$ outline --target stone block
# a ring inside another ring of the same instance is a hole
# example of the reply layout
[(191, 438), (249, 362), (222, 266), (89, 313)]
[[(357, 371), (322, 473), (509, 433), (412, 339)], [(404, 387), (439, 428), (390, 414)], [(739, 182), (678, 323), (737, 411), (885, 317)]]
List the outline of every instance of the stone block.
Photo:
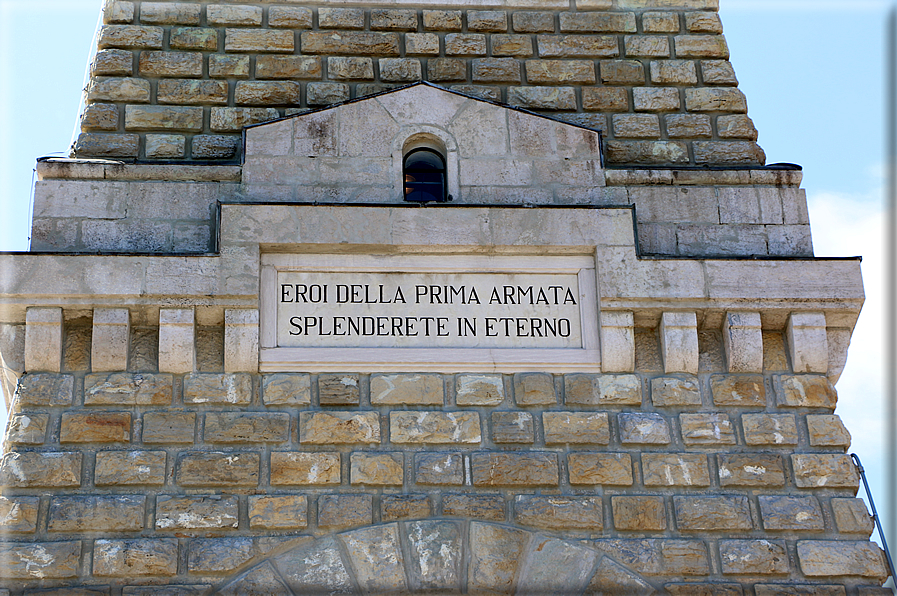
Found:
[(105, 2), (103, 6), (103, 23), (107, 24), (116, 23), (129, 23), (133, 21), (135, 16), (134, 3), (129, 1), (125, 1), (113, 0), (114, 1)]
[(646, 487), (669, 486), (694, 487), (705, 487), (710, 486), (710, 479), (707, 458), (706, 454), (672, 453), (644, 453), (641, 458), (642, 462), (643, 480)]
[(81, 485), (81, 471), (82, 453), (52, 452), (27, 452), (21, 453), (11, 452), (4, 454), (0, 464), (0, 486), (11, 488), (75, 488)]
[(247, 572), (241, 574), (235, 579), (223, 586), (218, 592), (223, 596), (241, 596), (245, 594), (280, 594), (287, 593), (289, 589), (280, 578), (270, 561), (266, 561)]
[(701, 406), (701, 399), (700, 388), (697, 378), (692, 377), (686, 378), (665, 377), (652, 379), (651, 386), (652, 403), (657, 407), (668, 407)]
[(227, 405), (248, 405), (252, 398), (252, 378), (249, 374), (241, 373), (230, 374), (210, 373), (195, 373), (184, 376), (184, 403), (190, 404)]
[[(322, 62), (321, 57), (297, 56), (273, 56), (260, 56), (256, 57), (255, 74), (257, 79), (304, 79), (308, 80), (321, 79), (323, 75)], [(330, 58), (329, 73), (332, 78), (372, 78), (372, 72), (370, 77), (340, 77), (341, 72), (338, 66), (334, 64), (334, 60), (351, 60), (362, 61), (366, 59), (338, 59)]]
[(422, 590), (454, 592), (460, 591), (463, 561), (462, 548), (463, 541), (461, 523), (435, 520), (409, 522), (405, 527), (410, 561), (408, 567), (410, 583), (417, 586)]
[(192, 373), (195, 365), (195, 322), (193, 309), (176, 309), (162, 308), (160, 312), (159, 339), (159, 372), (176, 373)]
[(744, 591), (741, 584), (721, 583), (714, 582), (712, 583), (669, 583), (663, 586), (671, 596), (744, 596)]
[(555, 31), (555, 24), (553, 12), (538, 12), (523, 11), (512, 13), (512, 27), (515, 32), (522, 33), (543, 33)]
[(402, 486), (404, 479), (404, 457), (402, 453), (369, 453), (352, 453), (350, 461), (350, 482), (354, 485), (381, 486)]
[(358, 412), (301, 412), (299, 424), (299, 442), (305, 444), (380, 444), (380, 418), (377, 412)]
[(657, 496), (613, 496), (611, 500), (614, 524), (616, 530), (645, 532), (664, 531), (667, 527), (665, 507), (663, 497)]
[(611, 593), (624, 593), (643, 594), (650, 593), (653, 589), (650, 584), (624, 567), (605, 557), (601, 561), (587, 589), (587, 593), (591, 594), (598, 593), (602, 594)]
[(249, 78), (250, 72), (250, 61), (249, 56), (221, 55), (211, 55), (209, 58), (209, 77), (214, 78)]
[(666, 373), (686, 373), (697, 374), (698, 370), (699, 356), (696, 313), (691, 312), (664, 312), (661, 319), (660, 329), (661, 349), (664, 361), (664, 368)]
[(521, 495), (516, 497), (514, 504), (514, 518), (517, 524), (521, 525), (554, 531), (565, 530), (575, 530), (597, 532), (603, 531), (603, 505), (600, 497), (573, 497)]
[(340, 536), (356, 574), (356, 578), (363, 593), (379, 594), (408, 593), (404, 568), (404, 557), (399, 545), (398, 524), (389, 524), (345, 533)]
[(455, 405), (460, 406), (498, 406), (504, 401), (504, 387), (502, 375), (460, 375), (456, 381)]
[(192, 452), (182, 452), (179, 456), (176, 474), (176, 483), (184, 487), (218, 487), (223, 486), (246, 487), (257, 486), (259, 481), (259, 467), (260, 459), (257, 453)]
[(665, 117), (668, 135), (672, 138), (708, 138), (712, 136), (712, 130), (710, 116), (685, 114), (670, 114)]
[(449, 33), (444, 37), (445, 51), (446, 56), (482, 56), (486, 55), (486, 36), (482, 34), (464, 33)]
[(294, 52), (294, 39), (293, 32), (267, 29), (235, 29), (227, 28), (225, 32), (225, 52), (256, 52), (289, 53)]
[(834, 410), (837, 402), (837, 394), (833, 386), (825, 376), (817, 375), (802, 375), (798, 376), (784, 375), (776, 375), (773, 379), (778, 405), (782, 407), (820, 408)]
[(610, 428), (607, 413), (561, 412), (544, 412), (542, 418), (546, 445), (561, 444), (594, 444), (607, 445), (610, 441)]
[(238, 372), (258, 372), (259, 312), (254, 309), (225, 309), (224, 361), (224, 370), (229, 373)]
[(173, 27), (169, 32), (170, 40), (169, 44), (172, 49), (187, 50), (199, 50), (214, 51), (218, 49), (218, 39), (217, 30), (212, 28), (186, 27)]
[(686, 110), (690, 112), (719, 112), (746, 113), (747, 109), (746, 99), (742, 92), (736, 89), (712, 88), (700, 88), (698, 89), (686, 89), (685, 93), (686, 101)]
[(195, 135), (192, 139), (192, 157), (195, 159), (225, 159), (235, 157), (240, 141), (240, 137), (231, 137), (212, 135)]
[(591, 573), (601, 555), (588, 547), (557, 539), (539, 536), (531, 542), (530, 550), (538, 553), (538, 557), (531, 557), (522, 568), (518, 582), (518, 593), (529, 594), (557, 594), (569, 590), (569, 593), (582, 593), (588, 584)]
[(372, 496), (365, 494), (343, 494), (339, 495), (321, 495), (318, 499), (318, 528), (334, 531), (354, 527), (368, 525), (372, 522), (373, 511), (372, 506)]
[(346, 55), (351, 56), (399, 56), (399, 37), (397, 33), (344, 31), (335, 36), (331, 32), (321, 31), (308, 31), (301, 33), (301, 47), (303, 54)]
[(158, 77), (201, 77), (203, 64), (202, 54), (197, 52), (153, 51), (145, 51), (140, 54), (139, 69), (141, 76)]
[(468, 567), (468, 590), (473, 593), (478, 591), (505, 594), (512, 593), (512, 587), (520, 562), (524, 560), (525, 554), (524, 550), (529, 542), (529, 533), (521, 530), (497, 525), (478, 522), (471, 522), (469, 536), (470, 561)]
[(704, 33), (721, 34), (723, 30), (722, 24), (718, 13), (707, 11), (697, 11), (693, 12), (689, 12), (685, 14), (685, 20), (686, 30), (691, 33)]
[(263, 15), (262, 7), (243, 5), (209, 5), (206, 10), (208, 24), (214, 26), (226, 26), (230, 25), (245, 26), (261, 26)]
[(309, 106), (324, 106), (343, 102), (348, 100), (350, 96), (350, 90), (348, 85), (337, 83), (309, 83), (306, 88), (306, 101)]
[(216, 132), (238, 132), (245, 126), (259, 123), (275, 119), (280, 117), (278, 110), (271, 108), (211, 108), (210, 129)]
[(20, 497), (0, 497), (0, 532), (7, 533), (32, 533), (36, 531), (40, 501), (39, 497)]
[(464, 457), (459, 453), (449, 453), (429, 452), (414, 454), (415, 476), (416, 484), (437, 486), (448, 485), (463, 485), (465, 480), (464, 465)]
[(360, 377), (356, 374), (349, 374), (327, 375), (322, 374), (318, 376), (318, 391), (319, 403), (323, 406), (346, 405), (358, 405), (360, 402)]
[(328, 69), (328, 77), (333, 80), (374, 80), (373, 59), (365, 57), (329, 57), (327, 61)]
[(436, 34), (426, 33), (407, 33), (405, 36), (406, 55), (429, 55), (436, 56), (440, 53), (439, 46), (439, 38)]
[(10, 417), (6, 435), (6, 439), (13, 445), (38, 445), (44, 443), (49, 419), (49, 415), (45, 414), (40, 414), (30, 413), (14, 415)]
[(73, 412), (63, 412), (61, 422), (60, 443), (95, 443), (130, 442), (130, 433), (131, 417), (130, 413), (114, 412), (91, 412), (87, 413)]
[(428, 30), (445, 31), (460, 31), (462, 28), (462, 12), (455, 10), (424, 10), (422, 14), (424, 29)]
[(691, 497), (677, 496), (673, 497), (677, 525), (680, 531), (721, 531), (730, 532), (740, 530), (744, 531), (753, 529), (752, 518), (747, 497), (719, 495), (721, 496), (699, 496)]
[(0, 574), (4, 579), (32, 581), (36, 580), (73, 579), (78, 577), (80, 570), (80, 563), (82, 547), (81, 541), (74, 541), (18, 543), (0, 542), (0, 561), (4, 561)]
[(423, 494), (402, 494), (400, 495), (382, 495), (380, 499), (381, 517), (381, 521), (386, 522), (408, 519), (415, 519), (431, 517), (432, 513), (432, 508), (429, 495)]
[(524, 412), (494, 412), (491, 414), (492, 430), (492, 438), (494, 443), (511, 443), (532, 444), (534, 440), (534, 431), (533, 418), (531, 414)]
[(118, 129), (119, 115), (119, 111), (118, 106), (110, 104), (97, 104), (88, 105), (85, 109), (81, 118), (81, 131), (97, 130), (114, 131)]
[(614, 58), (619, 56), (619, 46), (615, 36), (603, 35), (538, 35), (537, 40), (539, 55), (543, 58)]
[(228, 101), (228, 84), (224, 81), (217, 81), (181, 79), (164, 79), (159, 81), (157, 91), (157, 100), (159, 104), (206, 105), (226, 105)]
[(512, 87), (508, 89), (508, 104), (526, 108), (550, 110), (576, 110), (575, 90), (571, 87), (552, 87), (531, 86), (527, 87)]
[(567, 83), (594, 84), (596, 80), (594, 62), (587, 60), (561, 60), (541, 59), (526, 61), (526, 73), (528, 82), (534, 84), (560, 84)]
[(766, 408), (766, 390), (763, 377), (759, 375), (712, 375), (711, 380), (711, 392), (714, 405), (718, 407), (730, 406), (737, 407)]
[(452, 90), (470, 97), (493, 101), (500, 101), (502, 93), (500, 87), (496, 86), (461, 85), (454, 85), (450, 87)]
[(371, 386), (370, 393), (372, 405), (444, 405), (444, 391), (442, 375), (434, 374), (397, 374), (393, 375), (373, 375), (370, 382)]
[(645, 58), (670, 57), (670, 46), (669, 39), (665, 36), (628, 35), (624, 39), (625, 54), (629, 58)]
[(889, 576), (881, 549), (877, 544), (870, 542), (801, 540), (797, 542), (797, 555), (801, 570), (806, 577), (823, 577), (842, 576), (872, 578), (882, 582)]
[(268, 10), (268, 23), (270, 27), (277, 28), (300, 29), (312, 29), (312, 24), (313, 14), (311, 8), (292, 6), (271, 6)]
[(237, 497), (229, 497), (217, 496), (159, 496), (156, 500), (155, 527), (157, 531), (170, 531), (220, 529), (237, 529), (239, 520), (238, 501)]
[(621, 444), (669, 444), (671, 440), (669, 425), (666, 419), (662, 415), (651, 413), (621, 413), (618, 417)]
[(134, 373), (113, 373), (111, 374), (90, 374), (85, 377), (84, 386), (84, 404), (90, 406), (104, 406), (108, 405), (131, 406), (161, 406), (172, 405), (173, 377), (168, 374)]
[(532, 56), (534, 52), (532, 38), (526, 35), (518, 35), (499, 34), (491, 36), (492, 52), (492, 56), (508, 56), (525, 57)]
[(763, 372), (763, 346), (760, 313), (754, 312), (728, 312), (723, 322), (723, 338), (729, 373), (758, 373)]
[(756, 540), (722, 540), (719, 544), (722, 573), (726, 575), (788, 575), (790, 571), (789, 558), (784, 541)]
[(519, 406), (555, 405), (557, 401), (553, 378), (551, 375), (540, 373), (523, 373), (514, 376), (514, 383), (515, 403)]
[(780, 445), (784, 446), (797, 445), (798, 437), (794, 414), (743, 414), (742, 419), (742, 426), (744, 431), (745, 441), (748, 445)]
[(640, 62), (631, 60), (609, 60), (600, 62), (600, 79), (603, 84), (608, 85), (637, 85), (644, 84), (645, 78), (644, 67)]
[(372, 30), (416, 31), (418, 24), (417, 15), (416, 11), (412, 10), (382, 9), (372, 9), (370, 13), (370, 29)]
[(738, 85), (738, 81), (732, 65), (728, 60), (700, 60), (703, 82), (708, 85), (724, 85), (733, 86)]
[(727, 414), (717, 413), (700, 413), (698, 414), (680, 414), (680, 426), (684, 443), (689, 446), (696, 445), (721, 445), (725, 444), (732, 445), (736, 443), (734, 428)]
[(99, 49), (114, 48), (155, 49), (162, 49), (164, 28), (155, 26), (117, 25), (104, 25), (100, 30), (97, 44)]
[(688, 150), (685, 143), (665, 141), (608, 141), (606, 145), (607, 149), (608, 161), (617, 164), (653, 165), (664, 164), (683, 164), (688, 162)]
[(559, 14), (560, 28), (561, 32), (607, 33), (636, 33), (636, 27), (635, 14), (630, 12), (563, 12)]
[(828, 369), (828, 349), (825, 313), (791, 313), (786, 328), (786, 336), (792, 364), (792, 370), (796, 373), (826, 373)]
[(92, 74), (97, 77), (106, 76), (116, 76), (129, 77), (133, 75), (133, 53), (128, 50), (109, 49), (98, 51), (91, 66)]
[(725, 38), (721, 35), (679, 35), (674, 37), (675, 54), (679, 58), (729, 58), (729, 51)]
[(754, 454), (717, 454), (720, 483), (722, 487), (782, 487), (785, 483), (782, 455)]
[(145, 156), (149, 159), (166, 159), (181, 158), (185, 156), (186, 138), (182, 135), (173, 135), (147, 134), (145, 140)]
[[(634, 316), (631, 311), (602, 311), (600, 319), (600, 336), (601, 340), (602, 370), (606, 373), (624, 373), (634, 371), (635, 364)], [(583, 88), (583, 107), (587, 110), (611, 111), (628, 109), (628, 98), (624, 89)], [(567, 403), (569, 403), (570, 384), (567, 384)]]
[(791, 456), (795, 479), (795, 484), (800, 488), (851, 488), (855, 490), (859, 488), (859, 478), (853, 462), (849, 456), (838, 454), (795, 454)]
[(472, 481), (474, 486), (481, 487), (521, 487), (525, 486), (540, 487), (557, 486), (559, 482), (558, 457), (556, 453), (537, 453), (475, 453), (470, 456)]
[(719, 116), (717, 119), (717, 128), (720, 138), (725, 139), (744, 139), (756, 141), (758, 137), (758, 133), (752, 120), (745, 115), (733, 115), (729, 116)]
[(232, 443), (236, 444), (282, 442), (288, 441), (290, 437), (290, 415), (286, 413), (236, 412), (219, 412), (205, 414), (204, 439), (207, 443)]
[(844, 586), (825, 585), (817, 584), (756, 584), (754, 587), (756, 596), (846, 596), (847, 592)]
[(393, 443), (442, 444), (479, 444), (482, 440), (479, 416), (476, 412), (401, 412), (395, 411), (390, 413), (390, 439)]
[(55, 406), (72, 406), (74, 391), (74, 378), (70, 375), (64, 375), (45, 373), (23, 375), (19, 380), (16, 392), (16, 402), (19, 407), (25, 407), (34, 406), (38, 407)]
[(281, 373), (277, 374), (264, 375), (262, 379), (262, 400), (266, 406), (296, 406), (311, 405), (311, 377), (307, 374), (299, 374)]
[(212, 538), (208, 539), (194, 539), (190, 541), (187, 550), (187, 568), (189, 573), (198, 574), (221, 573), (229, 573), (235, 571), (249, 561), (253, 555), (253, 540), (249, 538)]
[(513, 58), (481, 58), (472, 60), (472, 80), (476, 83), (519, 83), (521, 80), (521, 65), (519, 61)]
[(825, 527), (823, 515), (818, 500), (814, 497), (764, 496), (758, 496), (760, 512), (764, 528), (769, 531), (823, 531)]
[(25, 370), (29, 372), (41, 371), (54, 372), (60, 372), (62, 364), (63, 328), (63, 314), (61, 308), (41, 307), (27, 307), (26, 313), (25, 349), (24, 354)]
[(494, 521), (503, 521), (505, 517), (504, 499), (501, 495), (479, 494), (444, 494), (442, 501), (442, 507), (443, 515), (453, 517), (471, 518)]
[(860, 534), (868, 538), (873, 531), (874, 525), (863, 500), (858, 498), (832, 498), (831, 503), (835, 524), (839, 532), (843, 534)]
[(678, 111), (680, 107), (679, 89), (662, 87), (661, 88), (641, 87), (633, 89), (633, 96), (634, 110), (642, 112), (665, 112)]
[(272, 485), (281, 486), (326, 485), (335, 485), (341, 482), (340, 453), (316, 452), (312, 453), (294, 452), (271, 452), (270, 480)]
[(97, 453), (95, 466), (94, 483), (98, 486), (160, 486), (165, 483), (167, 454), (163, 451), (106, 451)]
[(810, 445), (814, 446), (831, 447), (842, 447), (846, 449), (850, 446), (851, 440), (851, 435), (844, 426), (839, 416), (835, 415), (807, 415), (806, 420), (808, 426)]
[(599, 375), (579, 374), (565, 375), (565, 404), (583, 406), (620, 406), (627, 405), (640, 406), (642, 402), (641, 382), (638, 376), (622, 374), (603, 374)]
[(569, 453), (567, 457), (568, 470), (570, 484), (575, 486), (590, 485), (631, 486), (633, 482), (632, 462), (630, 454), (624, 453)]
[[(339, 548), (334, 537), (328, 537), (312, 543), (305, 548), (294, 548), (276, 558), (275, 562), (282, 575), (296, 594), (312, 593), (323, 588), (336, 593), (352, 592), (354, 585), (343, 563)], [(278, 587), (273, 593), (285, 592), (287, 587)], [(237, 596), (238, 591), (232, 596)]]
[(504, 32), (508, 30), (508, 24), (507, 13), (503, 11), (489, 10), (471, 10), (467, 12), (468, 30), (480, 32)]
[(91, 532), (129, 532), (143, 530), (146, 496), (95, 496), (82, 496), (53, 497), (50, 501), (48, 516), (48, 531), (80, 533)]
[(89, 133), (81, 133), (75, 145), (75, 154), (84, 157), (137, 157), (139, 150), (139, 135), (133, 134)]
[[(762, 149), (755, 142), (737, 141), (696, 141), (694, 145), (695, 161), (699, 164), (730, 165), (764, 165), (766, 157)], [(773, 233), (777, 228), (772, 228)]]
[(361, 8), (335, 8), (325, 7), (318, 10), (318, 19), (319, 27), (323, 29), (364, 29), (364, 10)]
[(123, 577), (131, 579), (146, 576), (174, 576), (177, 572), (178, 548), (178, 539), (161, 539), (145, 538), (126, 540), (96, 540), (94, 544), (93, 575), (103, 577)]

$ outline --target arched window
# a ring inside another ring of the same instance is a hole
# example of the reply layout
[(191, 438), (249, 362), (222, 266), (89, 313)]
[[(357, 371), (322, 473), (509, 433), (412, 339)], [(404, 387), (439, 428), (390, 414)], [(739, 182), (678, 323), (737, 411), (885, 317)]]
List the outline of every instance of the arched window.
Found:
[(404, 200), (412, 202), (447, 202), (446, 173), (446, 166), (444, 158), (434, 150), (427, 148), (419, 148), (411, 151), (405, 156), (403, 165), (404, 187)]

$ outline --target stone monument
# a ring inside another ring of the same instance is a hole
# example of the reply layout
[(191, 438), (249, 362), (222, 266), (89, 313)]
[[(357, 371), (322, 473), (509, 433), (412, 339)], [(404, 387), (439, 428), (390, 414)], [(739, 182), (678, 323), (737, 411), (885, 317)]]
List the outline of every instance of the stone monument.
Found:
[(729, 59), (715, 0), (268, 0), (245, 2), (114, 0), (106, 3), (79, 137), (70, 158), (38, 162), (31, 252), (0, 256), (0, 356), (11, 413), (0, 471), (0, 593), (90, 595), (402, 594), (879, 595), (888, 573), (846, 451), (851, 437), (835, 413), (837, 383), (864, 296), (858, 259), (814, 259), (800, 168), (766, 163)]

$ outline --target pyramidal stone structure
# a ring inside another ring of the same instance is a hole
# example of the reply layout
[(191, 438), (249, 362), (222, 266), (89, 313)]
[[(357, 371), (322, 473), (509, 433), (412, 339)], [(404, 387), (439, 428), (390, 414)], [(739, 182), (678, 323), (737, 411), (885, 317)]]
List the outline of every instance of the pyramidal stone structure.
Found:
[(722, 596), (880, 596), (888, 571), (862, 500), (834, 390), (864, 298), (859, 259), (815, 259), (799, 166), (767, 165), (731, 66), (715, 0), (339, 0), (232, 2), (107, 1), (78, 139), (69, 158), (38, 162), (31, 252), (0, 255), (0, 367), (11, 413), (0, 471), (0, 594), (106, 595), (519, 594)]

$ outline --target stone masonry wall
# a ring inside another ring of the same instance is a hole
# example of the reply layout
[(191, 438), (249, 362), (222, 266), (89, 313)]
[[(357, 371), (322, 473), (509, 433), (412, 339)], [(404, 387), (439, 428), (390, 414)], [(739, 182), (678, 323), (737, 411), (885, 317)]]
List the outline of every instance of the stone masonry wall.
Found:
[(657, 329), (635, 328), (635, 372), (597, 375), (273, 374), (224, 373), (226, 333), (218, 326), (196, 328), (194, 373), (159, 373), (192, 347), (168, 354), (173, 339), (151, 323), (123, 329), (114, 311), (98, 311), (93, 317), (65, 318), (60, 373), (32, 372), (20, 379), (0, 470), (0, 585), (16, 595), (59, 586), (83, 586), (79, 594), (303, 594), (312, 588), (380, 594), (430, 588), (450, 592), (493, 590), (498, 593), (681, 594), (780, 596), (796, 594), (873, 595), (886, 575), (882, 553), (868, 538), (873, 528), (863, 503), (856, 497), (859, 479), (846, 451), (851, 438), (833, 411), (838, 396), (824, 374), (794, 374), (783, 331), (762, 332), (762, 374), (728, 374), (720, 331), (700, 330), (697, 374), (667, 374)]
[(450, 0), (422, 9), (419, 4), (400, 9), (365, 1), (350, 7), (325, 2), (220, 4), (201, 2), (108, 1), (81, 124), (82, 133), (73, 149), (74, 156), (177, 161), (239, 161), (241, 127), (360, 97), (423, 79), (474, 96), (525, 108), (603, 132), (608, 165), (761, 165), (766, 161), (732, 67), (715, 0), (688, 0), (660, 3), (671, 8), (653, 9), (654, 3), (631, 0), (599, 0), (473, 3)]

